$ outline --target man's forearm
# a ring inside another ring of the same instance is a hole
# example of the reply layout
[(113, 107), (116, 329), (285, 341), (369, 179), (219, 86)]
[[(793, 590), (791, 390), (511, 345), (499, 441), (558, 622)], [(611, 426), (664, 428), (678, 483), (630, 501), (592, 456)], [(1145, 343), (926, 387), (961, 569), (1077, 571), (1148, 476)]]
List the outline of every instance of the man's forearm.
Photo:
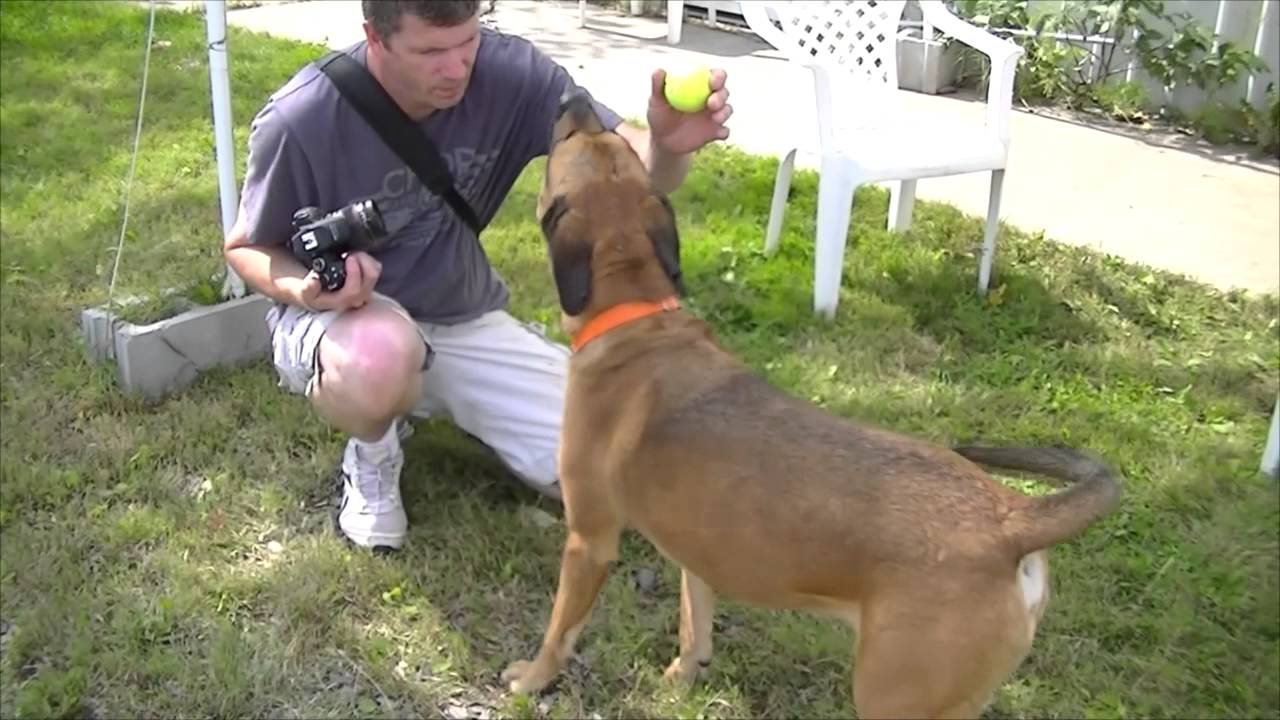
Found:
[(672, 154), (662, 149), (650, 140), (646, 163), (653, 186), (664, 194), (674, 192), (683, 182), (690, 168), (692, 154)]
[(283, 248), (246, 245), (227, 249), (224, 254), (230, 267), (250, 286), (261, 294), (283, 303), (294, 304), (298, 302), (298, 289), (307, 270)]
[(226, 248), (224, 255), (229, 266), (252, 288), (262, 295), (287, 304), (299, 303), (298, 291), (308, 270), (284, 248), (255, 245), (239, 245)]
[(640, 157), (647, 169), (654, 188), (663, 193), (673, 193), (683, 182), (690, 167), (692, 154), (671, 154), (654, 143), (648, 130), (624, 122), (617, 130), (624, 137)]

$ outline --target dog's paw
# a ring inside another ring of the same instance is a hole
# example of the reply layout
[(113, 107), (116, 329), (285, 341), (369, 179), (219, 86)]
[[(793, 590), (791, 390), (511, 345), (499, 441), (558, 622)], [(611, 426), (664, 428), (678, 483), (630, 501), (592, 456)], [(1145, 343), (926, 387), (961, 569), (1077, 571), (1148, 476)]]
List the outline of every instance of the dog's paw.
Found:
[(704, 673), (709, 664), (709, 660), (705, 662), (699, 662), (677, 656), (669, 665), (664, 673), (664, 678), (668, 681), (686, 685), (694, 683), (700, 675)]
[(511, 692), (519, 694), (532, 694), (537, 693), (544, 689), (553, 678), (555, 673), (542, 667), (535, 661), (520, 660), (510, 664), (501, 674), (502, 681), (507, 684)]

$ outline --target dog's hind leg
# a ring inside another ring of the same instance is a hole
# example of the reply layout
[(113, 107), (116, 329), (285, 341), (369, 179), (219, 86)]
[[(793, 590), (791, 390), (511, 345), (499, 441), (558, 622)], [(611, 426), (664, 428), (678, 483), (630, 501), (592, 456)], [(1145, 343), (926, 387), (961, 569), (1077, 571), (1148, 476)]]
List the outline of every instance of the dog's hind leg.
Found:
[(713, 650), (712, 630), (715, 599), (713, 590), (703, 580), (686, 569), (682, 569), (679, 639), (679, 654), (668, 667), (665, 673), (667, 679), (686, 683), (695, 680), (699, 673), (709, 665)]
[(969, 593), (969, 598), (946, 593), (924, 603), (918, 592), (913, 599), (904, 593), (882, 598), (875, 608), (864, 608), (854, 673), (854, 695), (859, 717), (931, 719), (950, 718), (978, 718), (999, 687), (1021, 662), (1031, 645), (1026, 609), (1013, 581), (1001, 587)]
[(545, 688), (557, 675), (572, 655), (577, 638), (589, 617), (591, 609), (608, 574), (609, 567), (616, 559), (620, 528), (589, 536), (571, 528), (563, 550), (559, 583), (549, 624), (539, 654), (531, 661), (516, 661), (501, 674), (513, 693), (535, 693)]

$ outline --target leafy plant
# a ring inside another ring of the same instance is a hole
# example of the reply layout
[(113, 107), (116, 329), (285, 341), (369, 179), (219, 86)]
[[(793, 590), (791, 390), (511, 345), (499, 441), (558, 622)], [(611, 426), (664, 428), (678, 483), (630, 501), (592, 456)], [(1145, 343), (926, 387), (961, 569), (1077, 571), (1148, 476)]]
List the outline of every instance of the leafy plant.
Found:
[(1216, 43), (1214, 34), (1186, 12), (1170, 15), (1159, 18), (1172, 26), (1164, 33), (1139, 18), (1135, 25), (1138, 31), (1133, 41), (1133, 48), (1144, 69), (1169, 89), (1192, 84), (1212, 95), (1223, 86), (1234, 82), (1247, 72), (1258, 72), (1267, 69), (1267, 64), (1249, 50), (1225, 40)]
[(1099, 109), (1109, 116), (1131, 122), (1144, 120), (1146, 116), (1145, 109), (1150, 101), (1147, 92), (1143, 85), (1133, 82), (1119, 82), (1099, 85), (1093, 88), (1092, 99)]
[[(1015, 84), (1015, 96), (1021, 101), (1059, 103), (1071, 108), (1096, 108), (1111, 116), (1131, 121), (1144, 121), (1150, 100), (1142, 86), (1129, 82), (1115, 83), (1111, 78), (1128, 70), (1126, 66), (1116, 67), (1117, 55), (1130, 56), (1165, 88), (1164, 102), (1176, 88), (1192, 86), (1203, 90), (1208, 96), (1207, 104), (1194, 113), (1200, 133), (1215, 143), (1254, 136), (1262, 147), (1274, 144), (1256, 133), (1266, 134), (1267, 117), (1246, 106), (1234, 107), (1217, 102), (1215, 94), (1250, 73), (1267, 70), (1267, 64), (1247, 48), (1219, 38), (1187, 12), (1168, 13), (1162, 0), (1074, 0), (1054, 9), (1036, 11), (1030, 0), (956, 0), (953, 4), (958, 14), (999, 34), (1007, 34), (1024, 49)], [(980, 76), (986, 76), (985, 56), (962, 50), (961, 79), (969, 77), (971, 61), (978, 58)]]
[(1246, 101), (1240, 102), (1240, 121), (1244, 128), (1243, 136), (1251, 138), (1259, 151), (1274, 156), (1280, 154), (1280, 91), (1273, 82), (1267, 86), (1263, 108), (1259, 110)]

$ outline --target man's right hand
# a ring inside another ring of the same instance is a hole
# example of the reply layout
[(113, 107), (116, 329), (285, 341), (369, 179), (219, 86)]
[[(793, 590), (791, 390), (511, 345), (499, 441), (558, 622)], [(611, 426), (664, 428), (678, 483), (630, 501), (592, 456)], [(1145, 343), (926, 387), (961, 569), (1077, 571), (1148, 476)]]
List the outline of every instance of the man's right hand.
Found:
[(297, 294), (299, 303), (313, 311), (343, 310), (362, 307), (369, 301), (380, 274), (381, 264), (371, 256), (364, 252), (357, 251), (349, 254), (345, 260), (346, 279), (343, 286), (336, 291), (330, 292), (323, 289), (318, 275), (312, 270), (303, 279)]

